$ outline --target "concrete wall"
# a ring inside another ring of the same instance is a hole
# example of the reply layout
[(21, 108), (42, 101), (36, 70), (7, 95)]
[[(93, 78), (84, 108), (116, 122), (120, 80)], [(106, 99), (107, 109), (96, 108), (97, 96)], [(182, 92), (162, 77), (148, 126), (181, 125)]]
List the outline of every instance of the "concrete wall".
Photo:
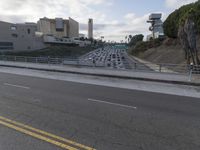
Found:
[[(46, 35), (50, 34), (59, 38), (66, 37), (79, 37), (79, 23), (71, 18), (68, 19), (70, 20), (63, 20), (63, 30), (57, 30), (56, 27), (56, 19), (53, 19), (43, 18), (39, 20), (37, 24), (38, 24), (38, 31), (44, 33), (42, 34)], [(61, 21), (61, 18), (60, 19)]]
[(88, 37), (89, 39), (93, 39), (93, 19), (89, 19), (88, 24)]
[(43, 33), (44, 34), (51, 34), (51, 24), (49, 20), (45, 19), (41, 19), (37, 22), (38, 30), (38, 31)]
[(64, 26), (62, 27), (64, 27), (63, 30), (64, 31), (60, 31), (56, 30), (56, 24), (55, 20), (51, 20), (50, 26), (51, 24), (50, 28), (51, 30), (51, 34), (57, 37), (61, 37), (59, 38), (66, 36), (68, 36), (68, 21), (67, 20), (63, 20), (63, 22)]
[(79, 37), (79, 23), (71, 18), (69, 18), (69, 36), (70, 38), (75, 37)]
[(36, 38), (35, 33), (37, 30), (37, 25), (35, 24), (13, 24), (4, 22), (0, 22), (0, 44), (1, 46), (1, 42), (9, 42), (13, 43), (13, 48), (7, 49), (0, 48), (1, 51), (5, 50), (20, 51), (31, 50), (35, 50), (45, 48), (42, 37), (37, 37)]

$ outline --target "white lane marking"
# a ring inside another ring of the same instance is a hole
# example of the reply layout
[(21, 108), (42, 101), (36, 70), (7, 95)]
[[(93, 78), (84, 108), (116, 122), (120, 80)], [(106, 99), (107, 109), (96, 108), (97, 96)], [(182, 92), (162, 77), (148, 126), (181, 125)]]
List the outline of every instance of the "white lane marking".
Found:
[(6, 83), (3, 84), (6, 86), (10, 86), (14, 87), (21, 88), (29, 90), (30, 88), (30, 87), (19, 85), (12, 84)]
[(90, 99), (89, 97), (88, 101), (102, 103), (112, 105), (113, 105), (126, 108), (137, 109), (137, 107), (127, 105), (119, 104), (120, 103), (115, 103), (104, 101), (94, 99)]

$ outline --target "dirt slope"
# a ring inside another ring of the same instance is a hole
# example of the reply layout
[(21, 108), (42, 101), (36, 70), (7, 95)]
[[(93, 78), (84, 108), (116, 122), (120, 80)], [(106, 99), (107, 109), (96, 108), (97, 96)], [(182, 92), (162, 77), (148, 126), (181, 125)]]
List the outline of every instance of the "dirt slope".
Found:
[[(184, 58), (184, 52), (181, 46), (178, 41), (179, 40), (173, 39), (168, 39), (164, 41), (162, 45), (156, 48), (152, 48), (148, 50), (143, 53), (141, 53), (136, 57), (138, 57), (145, 60), (155, 63), (162, 63), (179, 64), (184, 64), (186, 62)], [(198, 41), (197, 39), (199, 54), (200, 52), (200, 38), (198, 38)]]

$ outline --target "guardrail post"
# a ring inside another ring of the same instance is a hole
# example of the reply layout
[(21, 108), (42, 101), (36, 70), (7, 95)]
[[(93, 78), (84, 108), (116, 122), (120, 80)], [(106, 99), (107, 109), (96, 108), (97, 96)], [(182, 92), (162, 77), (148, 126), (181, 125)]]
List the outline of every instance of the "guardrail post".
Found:
[(137, 63), (134, 63), (134, 68), (136, 71), (137, 67)]
[(48, 55), (48, 64), (50, 64), (50, 57)]
[(192, 63), (191, 63), (189, 67), (189, 77), (188, 81), (191, 82), (192, 80), (193, 67), (194, 67)]
[(61, 65), (64, 65), (64, 58), (61, 58)]
[(159, 72), (162, 72), (162, 66), (163, 65), (159, 64)]
[(77, 59), (77, 65), (79, 65), (79, 59)]

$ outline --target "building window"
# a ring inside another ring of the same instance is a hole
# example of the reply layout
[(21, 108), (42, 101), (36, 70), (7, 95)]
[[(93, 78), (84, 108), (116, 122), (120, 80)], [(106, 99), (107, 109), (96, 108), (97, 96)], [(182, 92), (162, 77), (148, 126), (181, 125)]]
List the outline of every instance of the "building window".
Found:
[(0, 50), (9, 50), (13, 49), (13, 43), (11, 42), (0, 42)]
[(11, 26), (11, 30), (15, 31), (16, 29), (17, 31), (17, 27), (15, 26)]
[(30, 32), (30, 29), (27, 29), (27, 33), (30, 34), (31, 30)]
[(12, 37), (17, 38), (19, 36), (16, 34), (12, 34)]

